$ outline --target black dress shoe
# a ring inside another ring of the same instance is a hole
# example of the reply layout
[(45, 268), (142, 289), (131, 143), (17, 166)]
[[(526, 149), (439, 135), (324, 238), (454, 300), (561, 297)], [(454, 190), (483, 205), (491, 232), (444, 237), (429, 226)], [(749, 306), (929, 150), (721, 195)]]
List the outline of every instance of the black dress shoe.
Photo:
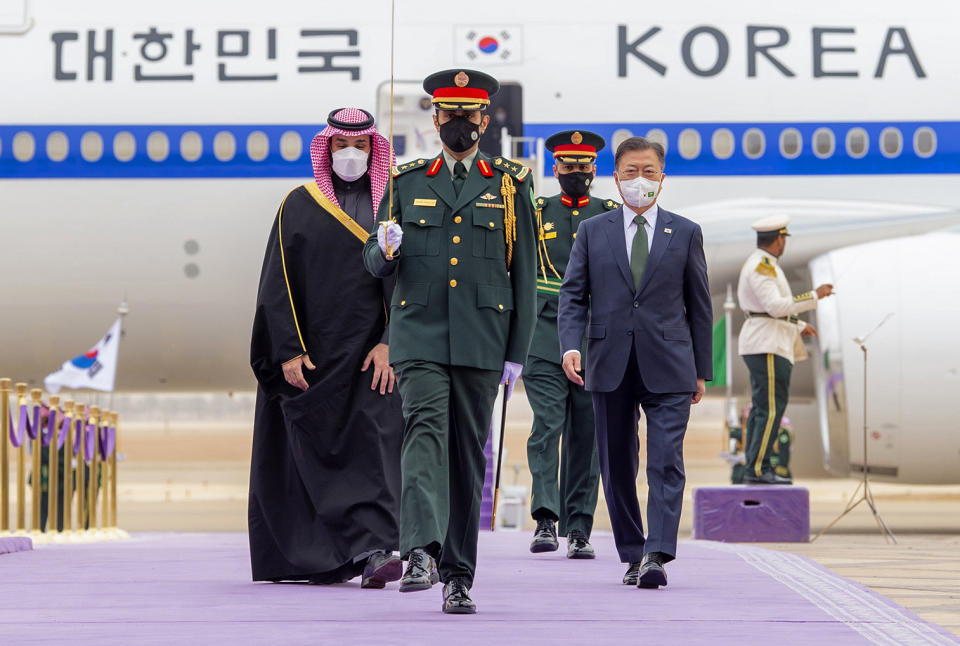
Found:
[(557, 550), (559, 546), (555, 521), (551, 519), (538, 519), (534, 537), (530, 545), (530, 551), (534, 553), (548, 552)]
[(640, 565), (639, 576), (637, 583), (637, 587), (642, 588), (653, 589), (667, 585), (667, 579), (663, 565), (668, 560), (667, 556), (660, 552), (650, 552), (645, 555)]
[(407, 567), (400, 582), (400, 592), (409, 592), (429, 589), (435, 584), (439, 582), (439, 577), (436, 567), (435, 559), (421, 548), (416, 548), (409, 553)]
[(379, 551), (369, 556), (364, 567), (361, 584), (361, 588), (380, 589), (384, 588), (387, 582), (395, 581), (401, 578), (403, 571), (403, 564), (399, 557), (389, 552)]
[(783, 477), (771, 471), (766, 471), (761, 476), (757, 476), (753, 473), (748, 473), (744, 475), (743, 482), (746, 484), (780, 485), (792, 485), (792, 479)]
[(444, 585), (442, 611), (446, 614), (475, 614), (477, 610), (475, 602), (469, 597), (469, 590), (465, 583), (462, 579), (455, 578)]
[(631, 562), (627, 571), (622, 580), (624, 585), (636, 586), (638, 581), (640, 566), (641, 568), (641, 562)]
[(585, 533), (580, 530), (570, 530), (568, 533), (568, 545), (567, 558), (572, 559), (594, 559), (596, 555), (594, 549), (588, 540)]

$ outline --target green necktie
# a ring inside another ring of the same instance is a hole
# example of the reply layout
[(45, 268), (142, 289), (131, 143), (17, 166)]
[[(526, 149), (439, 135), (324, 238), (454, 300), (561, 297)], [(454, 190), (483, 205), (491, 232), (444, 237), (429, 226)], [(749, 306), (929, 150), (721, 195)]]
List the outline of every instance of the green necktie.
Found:
[(457, 161), (454, 166), (454, 170), (453, 185), (457, 195), (459, 195), (467, 178), (468, 173), (465, 166), (461, 161)]
[(637, 225), (637, 230), (633, 238), (631, 256), (631, 271), (636, 291), (639, 287), (649, 253), (648, 246), (648, 237), (644, 226), (646, 222), (645, 218), (641, 215), (636, 215), (633, 220)]

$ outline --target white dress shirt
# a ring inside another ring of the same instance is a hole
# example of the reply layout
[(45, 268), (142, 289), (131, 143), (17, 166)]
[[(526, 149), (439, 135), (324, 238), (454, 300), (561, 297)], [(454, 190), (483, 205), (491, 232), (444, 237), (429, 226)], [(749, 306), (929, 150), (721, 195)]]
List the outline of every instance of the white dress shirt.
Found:
[[(445, 149), (441, 152), (451, 177), (452, 179), (454, 176), (454, 166), (458, 160), (454, 159)], [(473, 152), (468, 155), (464, 159), (460, 160), (464, 165), (468, 174), (471, 172), (473, 163), (480, 149), (476, 148)]]
[[(637, 232), (637, 224), (634, 220), (637, 214), (624, 203), (623, 208), (624, 229), (628, 266), (632, 260), (632, 249), (634, 237)], [(642, 214), (646, 221), (644, 227), (647, 234), (647, 239), (648, 253), (652, 247), (652, 245), (658, 214), (658, 206), (655, 202), (649, 209)]]

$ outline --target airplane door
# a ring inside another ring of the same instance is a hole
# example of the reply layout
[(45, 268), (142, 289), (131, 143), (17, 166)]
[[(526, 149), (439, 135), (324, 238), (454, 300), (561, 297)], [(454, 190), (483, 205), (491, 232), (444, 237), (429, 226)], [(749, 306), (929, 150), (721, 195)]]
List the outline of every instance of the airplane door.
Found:
[[(394, 81), (394, 110), (393, 121), (394, 146), (398, 164), (422, 157), (430, 158), (439, 153), (442, 146), (433, 123), (434, 108), (430, 96), (423, 91), (421, 81)], [(519, 83), (510, 82), (502, 84), (501, 89), (492, 99), (487, 111), (492, 120), (480, 141), (480, 150), (489, 157), (502, 155), (501, 142), (502, 129), (506, 127), (508, 135), (519, 138), (523, 132), (522, 89)], [(390, 120), (390, 81), (383, 81), (378, 88), (376, 116), (378, 132), (388, 136)], [(524, 156), (518, 141), (511, 155), (517, 159)]]

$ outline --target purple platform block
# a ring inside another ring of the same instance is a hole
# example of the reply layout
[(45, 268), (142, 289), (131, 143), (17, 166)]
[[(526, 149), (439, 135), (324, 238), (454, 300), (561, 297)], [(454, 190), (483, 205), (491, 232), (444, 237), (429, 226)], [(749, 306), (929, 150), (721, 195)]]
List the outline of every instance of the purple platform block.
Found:
[(693, 538), (726, 542), (808, 542), (810, 534), (809, 519), (809, 493), (806, 488), (793, 486), (760, 486), (733, 485), (721, 487), (697, 487), (693, 491), (694, 509)]
[(28, 537), (15, 536), (13, 537), (0, 537), (0, 555), (33, 550), (33, 545), (32, 540)]

